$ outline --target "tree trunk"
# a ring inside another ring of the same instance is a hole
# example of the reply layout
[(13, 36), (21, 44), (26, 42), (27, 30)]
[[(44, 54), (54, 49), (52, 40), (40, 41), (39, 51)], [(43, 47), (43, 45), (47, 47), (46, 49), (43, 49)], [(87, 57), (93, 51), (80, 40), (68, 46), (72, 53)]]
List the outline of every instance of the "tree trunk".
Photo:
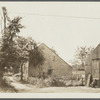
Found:
[(84, 62), (82, 62), (82, 67), (84, 70)]
[(42, 75), (42, 67), (40, 66), (38, 67), (39, 71), (39, 76), (41, 79)]
[(23, 62), (21, 65), (21, 81), (23, 81)]
[(0, 71), (0, 87), (3, 87), (4, 86), (3, 81), (4, 83), (3, 77), (3, 73), (4, 72)]

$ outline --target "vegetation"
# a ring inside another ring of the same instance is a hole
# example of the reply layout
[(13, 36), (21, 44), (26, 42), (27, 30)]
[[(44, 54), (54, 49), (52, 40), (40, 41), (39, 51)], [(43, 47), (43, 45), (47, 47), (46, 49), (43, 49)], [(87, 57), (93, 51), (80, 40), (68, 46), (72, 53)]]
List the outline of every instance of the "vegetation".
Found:
[[(19, 36), (20, 30), (25, 27), (21, 24), (22, 17), (16, 17), (13, 19), (12, 20), (8, 17), (6, 8), (4, 6), (3, 8), (6, 12), (6, 17), (7, 21), (6, 19), (7, 26), (4, 30), (3, 35), (2, 33), (2, 37), (0, 41), (0, 58), (1, 56), (0, 61), (0, 80), (2, 80), (3, 77), (3, 76), (7, 71), (12, 69), (14, 73), (17, 73), (19, 71), (20, 65), (22, 70), (23, 64), (24, 62), (28, 60), (32, 60), (33, 62), (37, 62), (33, 64), (38, 65), (39, 65), (43, 64), (44, 60), (43, 54), (42, 54), (41, 50), (39, 50), (36, 42), (31, 38), (26, 38)], [(21, 69), (21, 80), (23, 80), (23, 74)], [(1, 85), (2, 83), (2, 81), (1, 81)]]
[[(76, 50), (76, 52), (74, 60), (72, 61), (72, 65), (73, 65), (75, 69), (84, 69), (85, 65), (85, 61), (89, 54), (90, 56), (91, 52), (95, 49), (92, 47), (88, 47), (84, 46), (82, 47), (78, 47)], [(76, 67), (78, 68), (75, 68)]]

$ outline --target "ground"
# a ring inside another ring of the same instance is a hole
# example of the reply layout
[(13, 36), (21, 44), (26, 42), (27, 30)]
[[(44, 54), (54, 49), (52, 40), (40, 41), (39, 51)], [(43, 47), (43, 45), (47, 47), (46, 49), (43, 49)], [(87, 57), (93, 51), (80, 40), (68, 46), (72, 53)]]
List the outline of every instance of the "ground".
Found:
[[(80, 86), (74, 87), (76, 86), (68, 87), (49, 87), (41, 88), (31, 85), (27, 84), (23, 84), (19, 82), (13, 81), (10, 83), (12, 84), (10, 85), (14, 87), (16, 92), (19, 93), (100, 93), (100, 88), (93, 88), (84, 86)], [(9, 78), (12, 80), (12, 77)]]

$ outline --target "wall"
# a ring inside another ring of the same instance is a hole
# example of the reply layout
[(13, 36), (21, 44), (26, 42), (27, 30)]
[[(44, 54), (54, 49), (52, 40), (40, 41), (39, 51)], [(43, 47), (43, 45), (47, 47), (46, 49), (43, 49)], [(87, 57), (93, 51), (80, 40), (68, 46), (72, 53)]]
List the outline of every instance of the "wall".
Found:
[[(48, 69), (52, 69), (53, 70), (52, 75), (57, 76), (64, 76), (71, 77), (72, 73), (72, 69), (71, 66), (70, 66), (57, 55), (58, 54), (53, 53), (53, 51), (44, 44), (43, 44), (38, 47), (41, 49), (42, 49), (44, 54), (45, 60), (44, 65), (43, 63), (41, 72), (47, 73), (48, 73)], [(37, 65), (35, 69), (34, 66), (30, 64), (29, 67), (29, 76), (35, 76), (39, 75), (39, 69)], [(43, 73), (40, 74), (42, 75)]]
[(93, 78), (94, 76), (93, 72), (94, 68), (92, 67), (95, 67), (92, 63), (93, 60), (96, 59), (100, 59), (100, 44), (90, 53), (92, 54), (88, 56), (86, 60), (86, 66), (84, 67), (86, 67), (85, 71), (86, 81), (87, 81), (88, 74), (92, 74)]

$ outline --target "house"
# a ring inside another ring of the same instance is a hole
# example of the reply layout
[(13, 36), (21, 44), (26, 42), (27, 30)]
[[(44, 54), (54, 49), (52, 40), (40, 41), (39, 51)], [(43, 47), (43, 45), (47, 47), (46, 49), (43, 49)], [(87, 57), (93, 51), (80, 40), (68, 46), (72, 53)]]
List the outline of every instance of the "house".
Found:
[(90, 74), (94, 80), (95, 78), (97, 81), (97, 86), (100, 87), (100, 43), (91, 53), (87, 58), (85, 64), (86, 62), (85, 66), (86, 64), (85, 69), (85, 74), (86, 84), (87, 84), (89, 77)]
[(38, 66), (34, 67), (33, 65), (29, 63), (29, 61), (26, 62), (23, 67), (25, 69), (27, 69), (27, 71), (24, 70), (24, 72), (26, 76), (26, 81), (28, 77), (36, 77), (40, 75), (40, 74), (43, 75), (43, 74), (55, 76), (60, 77), (62, 76), (71, 77), (72, 73), (72, 67), (68, 64), (60, 57), (51, 49), (48, 47), (47, 47), (44, 43), (40, 45), (39, 48), (40, 49), (42, 49), (45, 60), (43, 65), (41, 65), (42, 70), (41, 68), (40, 70)]

